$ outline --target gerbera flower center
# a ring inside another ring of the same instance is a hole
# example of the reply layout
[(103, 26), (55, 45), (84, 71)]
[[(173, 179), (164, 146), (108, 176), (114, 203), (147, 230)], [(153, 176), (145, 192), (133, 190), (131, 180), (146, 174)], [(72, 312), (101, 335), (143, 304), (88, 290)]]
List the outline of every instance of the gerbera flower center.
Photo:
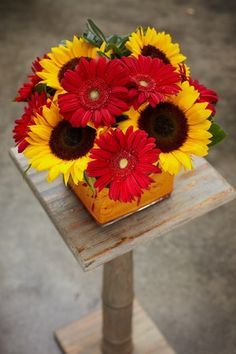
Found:
[(159, 49), (151, 45), (147, 45), (143, 47), (141, 53), (144, 56), (151, 56), (153, 58), (158, 58), (162, 60), (165, 64), (170, 64), (170, 62), (169, 60), (163, 52)]
[(146, 87), (150, 84), (148, 82), (144, 80), (140, 80), (139, 83), (141, 86)]
[(111, 166), (114, 174), (116, 178), (121, 179), (123, 179), (130, 175), (130, 174), (135, 167), (137, 163), (137, 157), (133, 154), (125, 150), (122, 150), (116, 155), (114, 157), (111, 161)]
[(92, 100), (96, 100), (99, 99), (100, 95), (98, 90), (91, 90), (89, 94), (89, 98)]
[(80, 60), (81, 59), (76, 57), (72, 59), (63, 65), (59, 71), (58, 75), (58, 79), (60, 83), (64, 77), (65, 74), (67, 70), (74, 70), (78, 63), (79, 63)]
[(137, 85), (141, 91), (145, 91), (154, 89), (156, 85), (154, 80), (153, 80), (151, 76), (143, 74), (136, 74), (132, 79), (133, 82), (135, 86)]
[(76, 128), (71, 126), (71, 125), (68, 121), (62, 120), (52, 131), (51, 136), (49, 141), (49, 145), (53, 154), (59, 158), (63, 160), (74, 160), (82, 157), (86, 155), (93, 146), (94, 145), (94, 141), (96, 137), (96, 130), (88, 126), (84, 127), (85, 128), (80, 127)]
[(128, 164), (128, 160), (126, 158), (122, 158), (119, 163), (120, 168), (122, 169), (126, 168)]
[(183, 145), (187, 138), (188, 130), (188, 125), (187, 120), (184, 113), (181, 109), (173, 104), (168, 102), (158, 104), (155, 108), (149, 106), (141, 113), (138, 124), (139, 128), (145, 130), (148, 134), (148, 135), (156, 138), (156, 144), (159, 149), (163, 152), (169, 152), (177, 149)]
[(91, 109), (93, 110), (101, 108), (106, 105), (107, 102), (110, 96), (110, 92), (111, 90), (104, 80), (99, 78), (97, 78), (97, 79), (85, 81), (79, 93), (79, 95), (82, 105), (87, 109)]

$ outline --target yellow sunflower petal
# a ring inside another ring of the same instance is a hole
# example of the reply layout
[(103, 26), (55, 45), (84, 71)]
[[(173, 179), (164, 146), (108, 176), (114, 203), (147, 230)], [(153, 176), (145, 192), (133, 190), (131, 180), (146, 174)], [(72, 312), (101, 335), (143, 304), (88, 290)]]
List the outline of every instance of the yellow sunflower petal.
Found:
[(41, 158), (40, 157), (40, 161), (37, 168), (40, 172), (40, 170), (45, 170), (49, 169), (54, 166), (58, 164), (59, 166), (60, 162), (60, 158), (59, 160), (56, 156), (48, 155), (48, 156), (43, 159)]
[(196, 139), (210, 139), (212, 136), (213, 135), (209, 132), (203, 129), (199, 129), (193, 128), (192, 127), (191, 125), (188, 132), (188, 136), (191, 138)]
[(48, 140), (50, 136), (51, 132), (51, 129), (49, 127), (40, 125), (34, 125), (30, 126), (31, 133), (32, 131), (37, 136), (43, 139)]
[(190, 170), (193, 168), (191, 157), (187, 154), (179, 150), (174, 150), (172, 153), (177, 159), (184, 167), (185, 169)]
[(207, 119), (207, 120), (200, 122), (202, 123), (196, 124), (193, 126), (191, 126), (191, 129), (200, 129), (207, 130), (207, 132), (210, 128), (212, 124), (212, 122), (211, 121)]
[(63, 174), (64, 178), (64, 182), (66, 186), (67, 185), (70, 177), (70, 170), (69, 170)]
[(186, 113), (188, 119), (188, 123), (192, 125), (201, 123), (211, 116), (211, 110), (207, 109), (206, 108), (208, 104), (209, 103), (197, 103), (190, 107)]
[(28, 135), (28, 137), (26, 137), (26, 141), (31, 145), (38, 146), (36, 145), (43, 146), (45, 142), (45, 139), (43, 139), (37, 135), (33, 134), (35, 133), (29, 132)]
[(44, 116), (46, 120), (50, 125), (51, 127), (55, 127), (58, 123), (59, 120), (61, 120), (59, 113), (59, 111), (56, 105), (54, 105), (54, 109), (51, 108), (53, 107), (47, 108), (49, 107), (44, 106), (43, 111)]
[(192, 107), (194, 103), (195, 103), (199, 96), (199, 92), (197, 90), (196, 91), (192, 85), (191, 87), (187, 81), (186, 81), (181, 84), (181, 88), (182, 90), (175, 96), (171, 96), (171, 98), (170, 99), (173, 104), (175, 104), (185, 112)]
[(48, 174), (47, 177), (48, 182), (51, 182), (57, 178), (60, 174), (60, 170), (58, 165), (53, 166), (51, 169), (50, 169)]
[(40, 64), (45, 70), (50, 72), (51, 71), (56, 71), (58, 68), (57, 64), (55, 63), (56, 62), (50, 59), (42, 59), (40, 62)]
[[(61, 162), (60, 161), (56, 156), (53, 156), (50, 152), (48, 153), (34, 155), (30, 160), (31, 166), (40, 171), (48, 169), (52, 166), (57, 164)], [(47, 166), (50, 160), (50, 166), (47, 167)]]
[(188, 139), (188, 141), (184, 143), (184, 145), (179, 149), (182, 151), (186, 153), (193, 154), (199, 156), (206, 156), (208, 153), (209, 148), (208, 147), (207, 142), (197, 141), (196, 139), (196, 141)]
[(118, 123), (118, 127), (123, 131), (125, 131), (130, 127), (128, 126), (133, 126), (134, 130), (138, 129), (138, 120), (140, 116), (140, 112), (136, 110), (132, 107), (126, 112), (124, 112), (124, 116), (125, 115), (130, 118), (129, 119), (122, 121)]
[(24, 155), (29, 159), (37, 155), (44, 155), (50, 152), (50, 150), (48, 146), (35, 146), (29, 145), (29, 147), (28, 145), (24, 151)]
[(161, 153), (159, 156), (159, 160), (161, 168), (166, 172), (168, 172), (173, 175), (174, 175), (178, 174), (181, 168), (181, 164), (177, 158), (171, 153)]
[[(39, 115), (37, 112), (36, 115), (33, 119), (35, 124), (38, 125), (43, 125), (48, 126), (50, 127), (47, 121), (44, 117), (45, 116)], [(43, 108), (44, 110), (44, 107)]]
[(64, 64), (66, 62), (70, 60), (70, 56), (69, 51), (67, 48), (60, 46), (58, 47), (56, 47), (52, 48), (52, 53), (51, 53), (47, 55), (51, 58), (49, 59), (54, 59), (55, 62), (57, 62), (57, 65), (60, 66)]
[(70, 170), (71, 166), (75, 163), (73, 160), (68, 160), (70, 161), (64, 161), (62, 162), (61, 160), (60, 169), (61, 173), (65, 174), (66, 173)]

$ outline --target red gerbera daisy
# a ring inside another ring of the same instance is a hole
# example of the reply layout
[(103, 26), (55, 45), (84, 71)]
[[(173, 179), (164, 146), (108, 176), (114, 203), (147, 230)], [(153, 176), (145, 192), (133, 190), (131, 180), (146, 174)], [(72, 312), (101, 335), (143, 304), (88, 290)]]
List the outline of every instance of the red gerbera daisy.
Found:
[(97, 138), (95, 142), (99, 147), (91, 150), (91, 158), (95, 160), (88, 164), (87, 172), (89, 176), (97, 178), (95, 186), (100, 190), (109, 185), (109, 196), (112, 200), (126, 202), (130, 202), (137, 197), (140, 197), (144, 190), (148, 188), (153, 179), (148, 174), (155, 173), (159, 173), (160, 169), (155, 164), (159, 157), (160, 150), (156, 148), (155, 142), (154, 138), (148, 137), (147, 133), (142, 130), (133, 131), (133, 127), (129, 127), (125, 134), (119, 129), (108, 131)]
[(158, 103), (165, 100), (167, 95), (172, 94), (176, 94), (181, 89), (177, 84), (180, 80), (180, 75), (174, 70), (176, 70), (172, 65), (163, 63), (163, 61), (157, 58), (153, 58), (145, 56), (139, 56), (138, 58), (132, 57), (126, 57), (122, 58), (123, 61), (128, 69), (129, 73), (129, 96), (132, 100), (132, 103), (135, 109), (138, 109), (144, 102), (149, 102), (151, 106), (155, 107)]
[(25, 101), (29, 100), (35, 86), (37, 84), (41, 81), (41, 78), (38, 77), (36, 73), (42, 70), (42, 68), (39, 62), (42, 59), (38, 58), (32, 63), (32, 65), (31, 70), (32, 68), (32, 74), (27, 76), (29, 81), (24, 83), (22, 87), (18, 90), (18, 95), (15, 99), (15, 101), (21, 102), (19, 101)]
[(31, 96), (31, 98), (28, 103), (28, 106), (24, 108), (24, 113), (21, 118), (16, 120), (15, 122), (15, 126), (13, 130), (13, 137), (15, 141), (16, 145), (18, 145), (18, 151), (19, 153), (23, 152), (26, 147), (28, 146), (28, 142), (26, 140), (29, 130), (28, 126), (34, 124), (33, 117), (34, 113), (41, 113), (43, 105), (47, 104), (47, 97), (45, 92), (40, 93), (36, 92)]
[(59, 106), (61, 111), (65, 118), (75, 127), (87, 125), (88, 121), (92, 121), (97, 128), (100, 124), (109, 126), (115, 123), (115, 116), (119, 115), (129, 108), (127, 103), (124, 101), (127, 96), (128, 90), (124, 87), (127, 83), (127, 73), (125, 69), (118, 60), (107, 61), (103, 56), (98, 59), (89, 59), (81, 58), (79, 63), (74, 71), (68, 70), (65, 74), (62, 83), (63, 88), (68, 92), (59, 96)]
[(212, 115), (214, 116), (216, 111), (215, 108), (215, 106), (218, 101), (218, 97), (217, 93), (213, 90), (209, 89), (205, 86), (199, 83), (199, 81), (189, 78), (189, 80), (188, 80), (191, 86), (193, 86), (200, 94), (199, 98), (198, 98), (197, 102), (208, 102), (208, 104), (207, 108), (211, 110), (212, 111)]

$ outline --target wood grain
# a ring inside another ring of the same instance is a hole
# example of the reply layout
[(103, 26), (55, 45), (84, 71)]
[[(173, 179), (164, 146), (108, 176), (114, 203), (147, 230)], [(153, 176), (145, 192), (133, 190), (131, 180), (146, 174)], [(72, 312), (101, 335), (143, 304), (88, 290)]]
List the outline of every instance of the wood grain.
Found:
[[(193, 161), (197, 169), (178, 175), (175, 182), (175, 188), (171, 198), (165, 200), (138, 213), (132, 215), (112, 225), (101, 227), (95, 222), (72, 192), (64, 186), (62, 180), (58, 179), (49, 185), (46, 181), (44, 172), (39, 173), (31, 169), (24, 178), (42, 205), (70, 249), (85, 271), (90, 270), (134, 249), (138, 245), (162, 235), (191, 220), (210, 211), (231, 200), (236, 196), (235, 190), (227, 182), (205, 159), (198, 158)], [(26, 159), (13, 148), (10, 152), (12, 158), (23, 175), (27, 165)]]
[[(101, 354), (100, 345), (101, 339), (102, 317), (101, 311), (97, 311), (57, 331), (55, 334), (56, 339), (62, 350), (66, 354)], [(175, 354), (172, 348), (168, 344), (153, 322), (136, 300), (134, 306), (133, 332), (134, 336), (134, 349), (133, 354)]]

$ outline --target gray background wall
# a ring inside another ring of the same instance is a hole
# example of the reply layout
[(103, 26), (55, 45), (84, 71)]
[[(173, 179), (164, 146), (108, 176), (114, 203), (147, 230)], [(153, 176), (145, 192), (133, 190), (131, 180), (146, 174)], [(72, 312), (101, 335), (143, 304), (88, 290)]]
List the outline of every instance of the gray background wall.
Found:
[[(93, 1), (59, 0), (55, 1), (39, 0), (9, 1), (1, 0), (0, 5), (0, 146), (0, 235), (0, 354), (58, 354), (59, 350), (52, 337), (53, 330), (81, 317), (100, 304), (101, 269), (84, 275), (80, 269), (39, 205), (9, 159), (8, 150), (13, 143), (11, 136), (13, 121), (21, 114), (22, 106), (11, 102), (18, 87), (25, 78), (33, 59), (47, 51), (63, 38), (71, 38), (73, 34), (82, 31), (87, 17), (93, 18), (106, 33), (128, 33), (138, 25), (152, 25), (172, 33), (175, 40), (181, 43), (182, 51), (186, 54), (194, 76), (207, 85), (218, 91), (220, 96), (217, 119), (229, 133), (228, 139), (211, 152), (207, 159), (236, 187), (236, 173), (235, 152), (236, 148), (235, 49), (235, 1), (173, 0), (158, 1), (154, 0), (139, 1), (109, 0)], [(236, 260), (235, 209), (236, 203), (233, 202), (157, 240), (148, 246), (141, 247), (135, 252), (136, 274), (136, 294), (175, 350), (177, 354), (236, 354), (236, 295), (235, 268)], [(195, 14), (189, 15), (189, 8), (194, 8)]]

